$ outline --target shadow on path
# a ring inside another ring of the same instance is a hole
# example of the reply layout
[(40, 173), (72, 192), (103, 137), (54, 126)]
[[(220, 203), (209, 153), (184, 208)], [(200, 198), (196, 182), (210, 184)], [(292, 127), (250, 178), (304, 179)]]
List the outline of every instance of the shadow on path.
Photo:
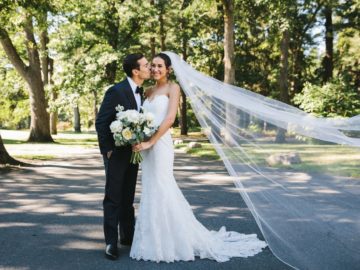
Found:
[[(159, 263), (136, 261), (129, 258), (129, 248), (122, 248), (120, 259), (114, 262), (106, 260), (103, 256), (104, 244), (102, 226), (102, 201), (105, 181), (101, 157), (95, 149), (93, 154), (46, 161), (42, 166), (34, 166), (0, 175), (0, 269), (72, 269), (103, 269), (240, 269), (244, 270), (249, 269), (291, 269), (274, 257), (268, 248), (254, 257), (244, 258), (235, 258), (225, 263), (197, 259), (193, 262)], [(222, 163), (215, 161), (206, 161), (177, 152), (175, 163), (175, 176), (184, 194), (193, 208), (196, 216), (208, 229), (217, 230), (224, 225), (227, 229), (246, 233), (257, 233), (260, 239), (263, 238), (250, 212), (236, 190)], [(141, 181), (138, 181), (135, 205), (137, 209), (141, 188)]]

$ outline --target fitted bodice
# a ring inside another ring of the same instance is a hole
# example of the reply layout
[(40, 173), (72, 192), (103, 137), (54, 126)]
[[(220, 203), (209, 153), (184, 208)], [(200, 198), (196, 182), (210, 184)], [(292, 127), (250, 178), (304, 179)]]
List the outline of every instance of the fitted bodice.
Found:
[(151, 100), (147, 99), (144, 102), (143, 107), (146, 112), (151, 112), (154, 116), (154, 122), (156, 126), (159, 126), (167, 115), (169, 98), (165, 95), (155, 95)]

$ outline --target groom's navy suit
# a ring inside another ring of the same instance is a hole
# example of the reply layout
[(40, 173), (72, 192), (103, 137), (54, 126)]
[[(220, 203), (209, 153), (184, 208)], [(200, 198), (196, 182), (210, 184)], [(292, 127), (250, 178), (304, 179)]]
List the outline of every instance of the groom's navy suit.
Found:
[[(103, 202), (104, 218), (104, 231), (106, 244), (117, 245), (118, 237), (118, 227), (119, 225), (121, 243), (131, 244), (133, 238), (135, 221), (133, 204), (138, 170), (138, 165), (131, 164), (130, 161), (132, 150), (131, 146), (116, 147), (113, 137), (109, 127), (111, 122), (115, 120), (117, 111), (114, 109), (119, 104), (124, 107), (124, 110), (137, 109), (137, 104), (132, 90), (128, 80), (126, 79), (109, 88), (106, 92), (96, 120), (96, 128), (100, 150), (104, 161), (106, 175), (105, 194)], [(113, 151), (110, 158), (106, 158), (109, 151)]]

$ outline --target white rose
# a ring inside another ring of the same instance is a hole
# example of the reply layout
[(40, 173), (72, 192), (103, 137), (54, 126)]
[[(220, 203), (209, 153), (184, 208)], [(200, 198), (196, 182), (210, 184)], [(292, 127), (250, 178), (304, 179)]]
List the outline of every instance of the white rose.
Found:
[(144, 114), (139, 114), (139, 121), (140, 123), (144, 123), (146, 120), (146, 118)]
[(133, 118), (133, 122), (137, 124), (138, 122), (139, 124), (141, 119), (140, 118), (140, 114), (136, 111), (137, 112), (133, 113), (132, 118)]
[(149, 112), (145, 114), (146, 120), (150, 122), (154, 120), (154, 115), (150, 112)]
[(155, 127), (155, 125), (154, 121), (147, 121), (147, 126), (151, 128)]
[(119, 112), (116, 114), (116, 118), (119, 120), (121, 120), (125, 118), (126, 117), (126, 113), (122, 111), (120, 112)]
[(122, 132), (122, 134), (125, 140), (130, 140), (132, 137), (132, 133), (129, 128), (125, 128)]
[(121, 122), (119, 121), (113, 121), (110, 126), (110, 129), (112, 133), (118, 132), (122, 132), (121, 131), (123, 128), (123, 126)]
[(130, 110), (126, 111), (127, 113), (127, 115), (126, 115), (129, 122), (134, 123), (138, 123), (139, 121), (139, 113), (135, 110)]
[(144, 130), (143, 130), (146, 136), (149, 136), (151, 131), (149, 128), (145, 127)]

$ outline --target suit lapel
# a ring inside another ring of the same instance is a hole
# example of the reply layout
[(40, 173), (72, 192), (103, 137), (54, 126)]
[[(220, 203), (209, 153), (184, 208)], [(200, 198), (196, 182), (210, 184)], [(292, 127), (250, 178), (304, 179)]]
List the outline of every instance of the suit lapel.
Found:
[(137, 104), (135, 98), (135, 97), (132, 90), (130, 85), (127, 79), (124, 80), (125, 85), (124, 86), (124, 90), (126, 95), (129, 100), (130, 104), (131, 104), (132, 108), (137, 110)]

